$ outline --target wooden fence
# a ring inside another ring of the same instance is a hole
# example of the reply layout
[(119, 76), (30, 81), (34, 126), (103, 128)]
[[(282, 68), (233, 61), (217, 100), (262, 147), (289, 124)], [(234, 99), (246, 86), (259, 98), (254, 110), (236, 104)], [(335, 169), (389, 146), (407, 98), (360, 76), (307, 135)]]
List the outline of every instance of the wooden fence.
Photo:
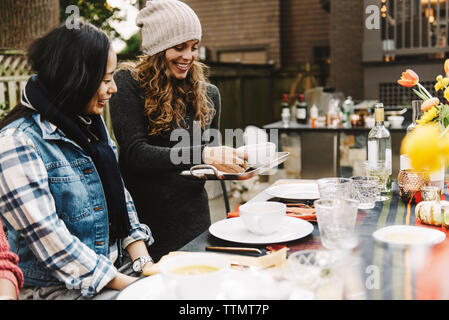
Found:
[(7, 52), (0, 52), (0, 117), (20, 101), (20, 93), (30, 75), (30, 68), (26, 60), (21, 51), (9, 51)]

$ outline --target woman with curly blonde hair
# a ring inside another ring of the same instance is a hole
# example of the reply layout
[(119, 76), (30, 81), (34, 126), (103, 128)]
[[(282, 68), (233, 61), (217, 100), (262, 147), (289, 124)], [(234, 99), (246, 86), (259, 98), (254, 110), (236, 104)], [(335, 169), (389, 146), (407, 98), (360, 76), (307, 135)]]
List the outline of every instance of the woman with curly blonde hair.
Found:
[(198, 17), (189, 6), (179, 0), (154, 0), (147, 2), (146, 7), (139, 12), (136, 22), (142, 29), (142, 46), (144, 55), (136, 62), (125, 65), (114, 77), (119, 91), (110, 102), (113, 129), (120, 149), (119, 161), (126, 186), (133, 197), (141, 221), (151, 226), (155, 242), (152, 248), (152, 256), (157, 259), (170, 251), (177, 250), (207, 229), (210, 224), (210, 217), (207, 194), (204, 188), (204, 181), (193, 180), (180, 176), (181, 171), (190, 169), (193, 165), (204, 163), (211, 164), (223, 171), (240, 173), (247, 169), (245, 155), (239, 153), (234, 149), (220, 145), (218, 132), (220, 113), (220, 95), (217, 87), (207, 82), (205, 74), (206, 66), (197, 60), (199, 42), (201, 38), (201, 27)]

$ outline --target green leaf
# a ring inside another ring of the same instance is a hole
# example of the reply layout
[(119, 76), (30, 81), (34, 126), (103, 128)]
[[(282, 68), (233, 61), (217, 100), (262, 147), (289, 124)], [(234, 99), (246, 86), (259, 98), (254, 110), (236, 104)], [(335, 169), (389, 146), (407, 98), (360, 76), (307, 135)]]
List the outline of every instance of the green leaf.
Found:
[(441, 105), (441, 108), (439, 114), (439, 121), (444, 128), (448, 127), (449, 125), (449, 106), (445, 105)]

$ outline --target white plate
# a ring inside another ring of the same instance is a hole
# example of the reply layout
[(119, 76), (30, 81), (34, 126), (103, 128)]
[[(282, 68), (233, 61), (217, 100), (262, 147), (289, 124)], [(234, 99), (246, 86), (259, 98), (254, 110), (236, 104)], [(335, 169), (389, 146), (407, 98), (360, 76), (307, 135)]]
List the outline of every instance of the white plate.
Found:
[(281, 184), (276, 186), (270, 187), (265, 190), (266, 193), (274, 197), (286, 199), (304, 200), (317, 199), (321, 198), (320, 197), (317, 183), (298, 183), (296, 184)]
[[(288, 281), (275, 281), (272, 277), (262, 273), (248, 271), (234, 270), (230, 270), (226, 275), (222, 285), (222, 289), (217, 299), (224, 300), (230, 299), (234, 300), (249, 299), (258, 299), (307, 300), (312, 300), (315, 298), (313, 292), (298, 288)], [(116, 298), (118, 300), (180, 300), (173, 291), (173, 287), (169, 286), (161, 274), (156, 274), (139, 280), (128, 286), (119, 293)]]
[(224, 240), (241, 243), (258, 244), (277, 243), (290, 241), (302, 238), (312, 233), (314, 227), (310, 222), (297, 218), (285, 216), (284, 221), (278, 230), (272, 234), (260, 235), (249, 232), (246, 228), (241, 217), (230, 218), (218, 221), (209, 227), (209, 232), (216, 237)]
[(378, 241), (398, 246), (426, 245), (434, 245), (443, 241), (446, 237), (445, 233), (438, 230), (433, 229), (424, 227), (401, 225), (394, 225), (382, 228), (378, 230), (373, 233), (373, 237)]

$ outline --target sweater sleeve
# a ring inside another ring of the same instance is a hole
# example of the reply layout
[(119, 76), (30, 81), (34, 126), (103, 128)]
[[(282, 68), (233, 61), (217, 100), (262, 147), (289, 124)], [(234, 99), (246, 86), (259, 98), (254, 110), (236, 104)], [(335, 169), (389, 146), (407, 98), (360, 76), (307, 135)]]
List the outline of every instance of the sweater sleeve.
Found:
[(22, 272), (18, 266), (19, 261), (18, 256), (14, 253), (10, 251), (9, 244), (4, 233), (2, 224), (0, 219), (0, 278), (7, 279), (13, 283), (16, 289), (17, 294), (19, 294), (19, 290), (23, 287), (24, 278)]
[[(144, 100), (142, 96), (142, 91), (139, 87), (138, 83), (132, 77), (129, 71), (119, 70), (114, 76), (118, 89), (118, 93), (110, 100), (110, 111), (113, 128), (120, 150), (120, 160), (126, 162), (128, 168), (141, 174), (159, 172), (161, 170), (188, 170), (192, 165), (202, 163), (202, 156), (204, 148), (207, 145), (203, 143), (195, 146), (178, 146), (178, 143), (173, 147), (163, 147), (152, 144), (148, 136), (147, 123), (144, 114)], [(187, 155), (187, 161), (172, 161), (173, 158), (179, 159), (179, 155)]]

